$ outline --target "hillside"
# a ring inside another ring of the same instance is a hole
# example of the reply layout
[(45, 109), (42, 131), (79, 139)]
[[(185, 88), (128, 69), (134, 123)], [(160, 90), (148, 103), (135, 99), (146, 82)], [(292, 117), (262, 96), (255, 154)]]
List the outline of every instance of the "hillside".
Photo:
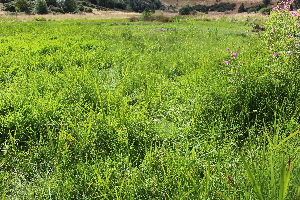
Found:
[[(176, 8), (178, 8), (184, 5), (189, 5), (193, 6), (198, 4), (205, 5), (212, 5), (216, 3), (235, 3), (236, 5), (235, 9), (237, 12), (237, 10), (242, 3), (244, 3), (245, 7), (250, 7), (258, 4), (262, 4), (262, 0), (247, 0), (249, 1), (241, 0), (162, 0), (162, 3), (168, 6), (173, 5), (171, 6), (176, 6)], [(272, 0), (271, 3), (273, 2)]]
[(235, 3), (238, 5), (244, 3), (244, 5), (249, 6), (250, 6), (262, 3), (262, 0), (247, 0), (249, 1), (241, 0), (162, 0), (163, 3), (167, 5), (176, 5), (180, 6), (189, 4), (190, 5), (194, 5), (198, 4), (205, 5), (212, 5), (216, 3), (222, 3), (220, 2), (227, 3)]

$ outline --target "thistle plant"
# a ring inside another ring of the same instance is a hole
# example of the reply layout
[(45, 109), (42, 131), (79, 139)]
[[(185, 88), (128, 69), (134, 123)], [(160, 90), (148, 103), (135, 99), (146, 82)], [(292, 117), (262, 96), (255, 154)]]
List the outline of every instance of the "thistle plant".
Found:
[(266, 24), (266, 33), (264, 34), (264, 38), (266, 42), (266, 47), (270, 52), (269, 54), (281, 59), (280, 62), (284, 61), (286, 66), (295, 66), (293, 67), (299, 66), (299, 54), (300, 48), (299, 44), (300, 40), (300, 34), (299, 30), (300, 26), (299, 21), (300, 23), (300, 11), (295, 10), (293, 11), (291, 10), (293, 6), (294, 1), (288, 0), (289, 1), (284, 1), (280, 3), (272, 9), (269, 20)]

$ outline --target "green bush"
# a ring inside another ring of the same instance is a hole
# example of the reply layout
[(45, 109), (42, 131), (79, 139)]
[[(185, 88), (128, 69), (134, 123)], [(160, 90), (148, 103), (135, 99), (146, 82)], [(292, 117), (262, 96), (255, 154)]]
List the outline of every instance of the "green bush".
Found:
[(85, 12), (90, 13), (94, 12), (93, 11), (93, 9), (89, 7), (90, 8), (87, 8), (86, 7)]
[(193, 9), (199, 12), (204, 12), (205, 13), (209, 11), (210, 6), (204, 5), (199, 5), (201, 4), (197, 5), (196, 5), (192, 7)]
[(16, 12), (16, 9), (13, 1), (6, 3), (3, 4), (3, 10), (5, 11), (12, 12)]
[(74, 13), (77, 9), (77, 1), (75, 0), (64, 0), (63, 7), (63, 11), (66, 13)]
[(230, 10), (234, 10), (234, 9), (236, 5), (235, 3), (218, 3), (220, 4), (215, 4), (211, 6), (210, 5), (210, 9), (211, 11), (224, 12)]
[(254, 6), (253, 6), (246, 9), (248, 13), (255, 12), (257, 12), (261, 9), (267, 7), (263, 4), (259, 4)]
[(35, 13), (40, 14), (48, 14), (48, 9), (47, 4), (45, 0), (36, 0), (35, 3)]
[(294, 4), (297, 10), (298, 9), (300, 8), (300, 0), (294, 0)]
[(51, 6), (49, 5), (56, 6), (57, 5), (57, 1), (55, 0), (46, 0), (46, 2), (47, 6)]
[(270, 13), (272, 9), (271, 7), (265, 7), (267, 8), (263, 8), (259, 10), (260, 13), (266, 15), (270, 15)]
[(21, 12), (30, 13), (31, 6), (29, 1), (25, 0), (16, 0), (15, 3), (15, 7), (16, 11)]
[(190, 15), (193, 10), (194, 10), (190, 5), (187, 5), (183, 6), (183, 7), (179, 9), (179, 14), (182, 15)]

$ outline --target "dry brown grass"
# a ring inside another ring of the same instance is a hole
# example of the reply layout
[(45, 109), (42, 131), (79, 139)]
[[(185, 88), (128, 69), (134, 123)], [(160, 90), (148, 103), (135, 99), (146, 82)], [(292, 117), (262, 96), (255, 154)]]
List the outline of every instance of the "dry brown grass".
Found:
[[(110, 11), (100, 11), (94, 10), (93, 13), (77, 14), (63, 14), (55, 15), (51, 14), (43, 15), (32, 15), (18, 14), (17, 16), (13, 15), (8, 15), (6, 12), (0, 11), (0, 16), (0, 21), (4, 21), (1, 18), (5, 18), (5, 21), (32, 21), (38, 18), (44, 18), (47, 20), (54, 20), (58, 21), (63, 20), (86, 20), (109, 19), (123, 19), (127, 18), (131, 21), (139, 21), (141, 14), (139, 13), (130, 12)], [(227, 12), (210, 12), (207, 14), (200, 13), (195, 16), (189, 16), (189, 17), (201, 20), (209, 19), (212, 20), (217, 20), (226, 18), (231, 19), (241, 20), (250, 17), (258, 18), (258, 19), (267, 17), (258, 13), (238, 13), (234, 11), (229, 11)], [(177, 16), (178, 13), (165, 12), (161, 11), (156, 11), (156, 16), (160, 16), (158, 17), (162, 18), (158, 21), (170, 21), (171, 17)]]
[(19, 21), (30, 21), (35, 20), (35, 18), (43, 17), (47, 19), (48, 20), (80, 20), (87, 20), (108, 19), (122, 19), (126, 18), (137, 17), (141, 15), (142, 14), (131, 12), (110, 11), (100, 11), (94, 10), (93, 13), (75, 14), (63, 14), (55, 15), (51, 14), (43, 15), (27, 15), (23, 14), (13, 15), (9, 15), (5, 12), (1, 11), (0, 13), (0, 17), (6, 18)]

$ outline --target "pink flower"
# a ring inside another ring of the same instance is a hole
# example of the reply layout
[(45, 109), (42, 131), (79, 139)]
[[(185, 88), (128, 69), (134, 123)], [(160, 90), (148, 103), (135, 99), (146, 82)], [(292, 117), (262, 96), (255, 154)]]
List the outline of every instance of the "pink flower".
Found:
[(274, 52), (273, 56), (277, 56), (279, 54), (275, 53)]
[(296, 16), (297, 14), (296, 10), (295, 12), (294, 10), (292, 13), (293, 16)]
[(225, 48), (229, 51), (231, 49), (229, 48)]
[(237, 57), (238, 55), (238, 53), (233, 53), (233, 57)]
[(273, 10), (274, 12), (277, 8), (278, 7), (273, 7), (272, 11)]
[(228, 61), (224, 61), (225, 64), (229, 64), (229, 62)]
[(286, 36), (289, 38), (291, 38), (291, 35)]

